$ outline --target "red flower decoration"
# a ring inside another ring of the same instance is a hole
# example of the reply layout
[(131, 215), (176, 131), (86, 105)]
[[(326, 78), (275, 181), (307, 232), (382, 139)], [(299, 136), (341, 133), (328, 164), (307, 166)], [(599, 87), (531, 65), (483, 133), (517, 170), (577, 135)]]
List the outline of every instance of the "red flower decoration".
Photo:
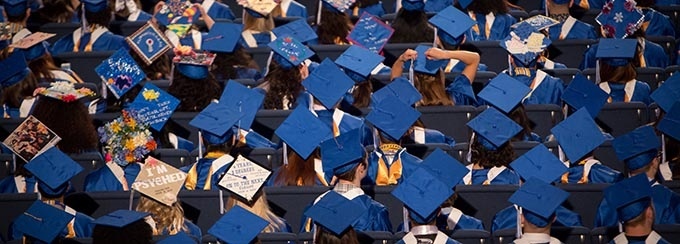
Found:
[(616, 32), (615, 28), (611, 25), (604, 25), (603, 28), (604, 32), (606, 36), (606, 37), (611, 38), (615, 36)]
[(72, 94), (68, 94), (63, 96), (62, 97), (62, 101), (67, 102), (67, 103), (70, 102), (76, 101), (76, 96)]
[(602, 13), (603, 14), (609, 14), (613, 6), (613, 1), (611, 1), (607, 2), (604, 6), (603, 4)]
[(632, 12), (634, 9), (636, 5), (637, 4), (633, 1), (627, 0), (626, 1), (624, 4), (624, 9), (628, 11), (628, 12)]
[(292, 42), (292, 38), (290, 37), (286, 37), (282, 40), (287, 43), (291, 43)]

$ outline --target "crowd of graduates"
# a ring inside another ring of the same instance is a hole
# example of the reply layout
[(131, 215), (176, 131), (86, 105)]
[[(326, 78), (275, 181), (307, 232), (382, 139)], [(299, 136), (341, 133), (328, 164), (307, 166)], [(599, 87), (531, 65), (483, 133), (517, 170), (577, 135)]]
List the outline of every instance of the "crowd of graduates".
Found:
[[(595, 227), (620, 225), (621, 233), (611, 243), (670, 243), (652, 229), (654, 224), (680, 224), (680, 196), (660, 183), (680, 179), (680, 73), (671, 76), (655, 90), (637, 78), (636, 67), (666, 67), (673, 62), (660, 46), (644, 38), (648, 36), (677, 36), (670, 18), (653, 9), (667, 1), (635, 0), (545, 0), (541, 6), (547, 13), (519, 21), (508, 13), (517, 6), (505, 0), (397, 1), (395, 19), (387, 24), (379, 17), (386, 14), (381, 1), (322, 0), (310, 26), (305, 6), (293, 0), (240, 0), (234, 3), (206, 0), (196, 3), (179, 0), (162, 1), (148, 7), (135, 0), (98, 0), (68, 1), (3, 0), (4, 16), (0, 41), (0, 101), (5, 119), (35, 119), (58, 137), (54, 145), (35, 144), (38, 138), (22, 138), (33, 150), (16, 157), (13, 175), (0, 179), (0, 194), (39, 193), (39, 200), (12, 222), (5, 240), (53, 243), (73, 238), (92, 238), (93, 243), (150, 243), (153, 239), (168, 243), (198, 243), (206, 233), (226, 243), (251, 243), (260, 232), (313, 232), (315, 243), (359, 243), (364, 231), (406, 232), (402, 243), (458, 243), (443, 232), (462, 229), (485, 229), (481, 221), (454, 207), (456, 185), (519, 185), (509, 200), (513, 205), (496, 213), (490, 231), (517, 228), (517, 243), (560, 243), (550, 235), (551, 226), (584, 226), (578, 213), (562, 206), (569, 194), (555, 185), (609, 183), (597, 212)], [(482, 106), (486, 108), (466, 125), (473, 131), (463, 163), (438, 149), (421, 159), (405, 149), (410, 144), (457, 144), (453, 138), (422, 123), (418, 106)], [(306, 207), (298, 231), (269, 208), (264, 187), (324, 186), (332, 188)], [(615, 137), (603, 130), (595, 119), (605, 103), (631, 103), (653, 104), (657, 121)], [(94, 219), (65, 204), (63, 199), (79, 189), (85, 192), (136, 191), (143, 193), (133, 210), (120, 210)], [(548, 50), (554, 40), (599, 38), (583, 55), (580, 69), (597, 68), (596, 83), (578, 74), (568, 84), (542, 70), (567, 67), (549, 59)], [(186, 219), (177, 195), (179, 191), (229, 191), (220, 220), (207, 231)], [(496, 40), (507, 52), (508, 68), (489, 81), (479, 93), (472, 89), (477, 72), (486, 70), (474, 41)], [(96, 51), (116, 51), (95, 69), (103, 81), (85, 81), (69, 69), (58, 67), (53, 55)], [(555, 104), (564, 109), (565, 117), (545, 139), (533, 132), (524, 105)], [(397, 185), (392, 193), (406, 208), (402, 225), (392, 227), (387, 208), (361, 190), (365, 186)], [(251, 128), (258, 109), (292, 111), (269, 139)], [(195, 163), (176, 169), (148, 156), (156, 148), (173, 148), (199, 152)], [(69, 155), (100, 152), (107, 164), (86, 175), (84, 186), (72, 186), (71, 179), (83, 170)], [(266, 169), (238, 153), (243, 148), (281, 149), (282, 167)], [(32, 33), (27, 26), (48, 23), (82, 23), (82, 27), (50, 44), (48, 33)], [(198, 141), (192, 142), (168, 121), (173, 111), (197, 113), (189, 124), (199, 130)], [(625, 162), (626, 174), (603, 165), (592, 152), (606, 141), (611, 141), (618, 159)], [(338, 58), (313, 61), (312, 44), (350, 45)], [(149, 22), (127, 38), (112, 33), (108, 28), (112, 20)], [(416, 48), (405, 50), (389, 67), (381, 50), (388, 43), (419, 43)], [(576, 9), (601, 9), (594, 27), (569, 14)], [(263, 46), (272, 49), (267, 67), (259, 67), (247, 50)], [(121, 112), (121, 117), (95, 128), (91, 114)], [(511, 143), (521, 141), (540, 143), (518, 158)], [(388, 75), (391, 81), (379, 90), (372, 87), (374, 75)], [(164, 90), (142, 80), (171, 80), (170, 86)], [(227, 4), (241, 4), (244, 14), (238, 20)], [(300, 17), (282, 26), (275, 26), (274, 17)], [(20, 153), (13, 142), (4, 141), (3, 153)], [(234, 79), (256, 79), (259, 85), (250, 89)], [(151, 185), (165, 187), (161, 194), (143, 190)], [(548, 149), (543, 142), (557, 142), (557, 153)], [(444, 77), (448, 72), (458, 74), (448, 83)], [(240, 184), (254, 184), (253, 188), (233, 187)], [(153, 172), (163, 175), (152, 179)]]

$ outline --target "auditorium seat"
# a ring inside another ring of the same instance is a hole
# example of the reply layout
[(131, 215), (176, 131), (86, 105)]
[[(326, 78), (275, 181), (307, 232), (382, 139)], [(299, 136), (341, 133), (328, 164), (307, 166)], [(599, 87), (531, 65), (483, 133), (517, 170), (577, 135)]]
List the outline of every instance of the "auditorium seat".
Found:
[[(567, 244), (581, 244), (588, 243), (590, 238), (590, 229), (583, 227), (567, 227), (555, 226), (551, 228), (551, 236), (559, 239), (562, 243)], [(512, 229), (496, 230), (493, 234), (494, 243), (503, 244), (507, 244), (512, 243), (515, 238), (516, 234), (516, 229)]]
[(257, 148), (253, 149), (246, 147), (240, 147), (238, 153), (254, 161), (260, 165), (270, 169), (274, 169), (281, 166), (281, 161), (276, 149), (266, 148)]
[(274, 138), (275, 136), (274, 132), (279, 126), (287, 117), (293, 110), (259, 110), (256, 115), (253, 123), (251, 129), (257, 132), (261, 135), (272, 140), (273, 142), (278, 143), (278, 137)]
[(271, 51), (270, 47), (265, 46), (264, 47), (250, 48), (245, 48), (245, 51), (252, 56), (253, 60), (256, 62), (260, 69), (260, 71), (264, 71), (267, 70), (268, 66), (268, 61)]
[(597, 23), (596, 18), (600, 13), (602, 11), (599, 9), (588, 9), (590, 10), (586, 11), (580, 19), (582, 21), (586, 23), (591, 25), (596, 28), (599, 28), (599, 23)]
[(595, 158), (599, 160), (602, 164), (620, 172), (627, 175), (626, 164), (617, 157), (611, 142), (611, 140), (607, 140), (602, 144), (594, 150), (594, 154)]
[(89, 82), (97, 84), (100, 84), (102, 81), (99, 75), (95, 72), (95, 68), (112, 55), (115, 51), (100, 51), (96, 52), (78, 52), (62, 53), (54, 56), (55, 61), (58, 66), (64, 63), (69, 63), (72, 70), (77, 73), (84, 82)]
[(671, 5), (669, 6), (655, 6), (654, 8), (658, 11), (668, 16), (671, 20), (675, 28), (675, 33), (680, 33), (680, 6), (676, 5)]
[(88, 174), (105, 165), (106, 163), (102, 156), (99, 152), (84, 152), (86, 153), (74, 154), (70, 154), (69, 156), (80, 165), (84, 170), (78, 174), (71, 179), (71, 184), (75, 191), (83, 191), (84, 187), (85, 179)]
[(1, 154), (0, 155), (0, 179), (4, 178), (4, 177), (12, 175), (14, 172), (14, 154), (10, 153), (3, 153)]
[(296, 233), (300, 230), (300, 226), (304, 210), (308, 205), (312, 204), (317, 197), (329, 189), (328, 187), (321, 187), (313, 186), (311, 187), (265, 187), (264, 189), (267, 195), (267, 199), (272, 210), (278, 215), (286, 219), (286, 220), (291, 227), (294, 233)]
[(424, 144), (410, 144), (402, 145), (407, 148), (407, 152), (419, 158), (424, 159), (430, 154), (437, 149), (440, 149), (450, 155), (452, 154), (453, 149), (450, 145), (441, 143), (428, 143)]
[(488, 68), (487, 71), (500, 72), (508, 68), (508, 63), (507, 59), (508, 53), (504, 48), (500, 46), (499, 41), (475, 41), (470, 43), (481, 49), (481, 59), (480, 63), (486, 64)]
[(595, 221), (595, 217), (597, 213), (598, 206), (603, 198), (603, 190), (609, 186), (609, 184), (557, 184), (558, 187), (570, 193), (570, 194), (566, 202), (562, 204), (565, 208), (572, 210), (581, 216), (582, 222), (585, 227), (592, 228)]
[(647, 67), (645, 68), (638, 68), (636, 69), (637, 73), (637, 78), (638, 80), (646, 82), (650, 87), (652, 92), (666, 79), (665, 70), (666, 69), (655, 67)]
[(518, 21), (516, 22), (520, 22), (528, 18), (529, 18), (529, 14), (526, 11), (522, 10), (515, 9), (511, 9), (508, 13), (512, 16)]
[[(665, 77), (671, 77), (675, 72), (680, 71), (680, 65), (673, 65), (666, 67), (665, 72)], [(661, 85), (660, 83), (659, 85)]]
[(276, 27), (282, 26), (294, 21), (301, 19), (301, 17), (300, 17), (294, 16), (296, 17), (275, 17), (273, 18), (275, 26)]
[(109, 29), (112, 33), (126, 37), (133, 34), (135, 32), (147, 23), (147, 21), (114, 21), (109, 24)]
[[(199, 113), (196, 112), (175, 112), (171, 115), (170, 119), (174, 125), (178, 128), (170, 130), (177, 134), (179, 136), (189, 140), (189, 141), (193, 142), (196, 147), (198, 146), (198, 129), (195, 127), (189, 124), (192, 119)], [(181, 135), (185, 133), (176, 133), (179, 130), (186, 130), (186, 135)]]
[(617, 137), (633, 130), (645, 124), (649, 121), (649, 112), (647, 107), (644, 103), (638, 102), (631, 102), (627, 103), (619, 102), (614, 103), (609, 103), (604, 105), (597, 118), (598, 125), (606, 132), (610, 133), (612, 136)]
[(667, 181), (662, 183), (662, 184), (670, 189), (675, 192), (679, 194), (680, 194), (680, 180), (675, 180), (673, 181)]
[(583, 39), (570, 39), (568, 40), (556, 40), (552, 42), (552, 45), (560, 51), (559, 55), (555, 57), (549, 56), (549, 58), (555, 62), (564, 64), (569, 68), (578, 68), (583, 58), (583, 53), (593, 44), (597, 43), (597, 40)]
[[(233, 80), (249, 88), (254, 88), (261, 84), (261, 81), (257, 81), (253, 79), (247, 78), (243, 78), (245, 79), (235, 79)], [(226, 82), (224, 86), (225, 88), (226, 86)]]
[(675, 37), (671, 36), (646, 36), (645, 38), (650, 41), (654, 43), (658, 44), (663, 48), (665, 52), (671, 60), (674, 60), (675, 56), (676, 48)]
[(519, 157), (521, 156), (532, 149), (536, 146), (537, 146), (542, 143), (532, 141), (513, 141), (515, 142), (510, 142), (513, 149), (515, 153), (515, 157)]
[[(365, 231), (363, 232), (357, 232), (357, 236), (360, 243), (365, 244), (377, 244), (394, 243), (397, 241), (396, 236), (389, 232), (381, 231)], [(303, 244), (313, 244), (314, 233), (310, 232), (306, 232), (304, 233), (299, 233), (297, 236), (298, 243)]]
[(0, 138), (3, 142), (22, 122), (26, 119), (24, 118), (3, 118), (1, 119), (0, 120)]
[(469, 148), (469, 144), (470, 143), (467, 142), (463, 143), (456, 143), (456, 144), (453, 148), (452, 152), (449, 154), (458, 160), (465, 165), (469, 164), (469, 163), (466, 158)]
[(15, 219), (31, 206), (38, 198), (38, 194), (33, 193), (29, 194), (0, 194), (0, 209), (3, 209), (0, 212), (0, 219), (4, 220), (0, 222), (0, 232), (4, 236), (9, 237), (8, 232), (9, 227), (11, 222)]
[(470, 229), (466, 230), (460, 229), (461, 230), (456, 230), (451, 233), (450, 237), (459, 242), (463, 244), (482, 244), (491, 243), (491, 235), (488, 231), (484, 230)]
[(184, 149), (164, 148), (159, 148), (150, 153), (150, 155), (176, 168), (179, 168), (183, 166), (190, 165), (192, 162), (190, 152)]
[(680, 224), (656, 224), (658, 225), (654, 225), (653, 229), (658, 233), (666, 240), (672, 242), (674, 242), (680, 240)]
[(322, 62), (325, 58), (329, 58), (331, 61), (335, 61), (346, 49), (350, 47), (350, 45), (309, 45), (309, 46), (315, 53), (318, 58), (318, 62)]
[(458, 193), (458, 198), (454, 205), (464, 213), (479, 219), (482, 221), (486, 230), (490, 230), (494, 215), (501, 210), (511, 205), (511, 203), (507, 201), (513, 193), (518, 189), (518, 185), (457, 185), (455, 189), (456, 193)]
[[(221, 216), (220, 213), (220, 198), (219, 191), (215, 190), (209, 191), (203, 191), (201, 190), (191, 191), (184, 190), (179, 193), (178, 197), (182, 204), (186, 218), (190, 220), (202, 229), (204, 234)], [(225, 204), (230, 195), (229, 192), (222, 190), (222, 196), (224, 200)]]
[(395, 186), (362, 186), (362, 190), (364, 191), (366, 195), (370, 196), (376, 201), (384, 205), (388, 209), (390, 221), (394, 232), (403, 222), (403, 203), (398, 199), (390, 193), (397, 187)]
[(74, 32), (74, 31), (82, 26), (81, 23), (47, 23), (40, 26), (39, 29), (40, 32), (43, 32), (56, 34), (55, 36), (46, 40), (46, 41), (50, 43), (54, 43), (58, 40), (67, 35)]
[(550, 75), (561, 79), (566, 87), (567, 86), (568, 86), (576, 74), (582, 73), (579, 69), (575, 68), (567, 68), (565, 69), (543, 69), (543, 71)]
[(466, 125), (478, 112), (474, 106), (458, 105), (456, 106), (433, 106), (419, 107), (417, 108), (421, 115), (420, 119), (426, 128), (435, 129), (453, 138), (457, 143), (468, 142), (471, 135), (471, 130)]
[(562, 110), (558, 105), (552, 104), (532, 104), (530, 105), (524, 105), (527, 116), (530, 120), (533, 132), (539, 135), (543, 140), (552, 133), (549, 131), (557, 124), (561, 122), (564, 118)]

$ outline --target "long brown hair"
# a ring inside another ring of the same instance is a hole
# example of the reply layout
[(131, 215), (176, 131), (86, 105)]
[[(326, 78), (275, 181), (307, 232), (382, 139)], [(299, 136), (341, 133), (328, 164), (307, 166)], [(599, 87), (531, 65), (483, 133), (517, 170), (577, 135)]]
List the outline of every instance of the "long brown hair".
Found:
[(421, 73), (416, 73), (414, 79), (414, 85), (417, 89), (422, 95), (422, 99), (416, 104), (419, 106), (440, 106), (444, 105), (453, 106), (454, 103), (450, 95), (446, 92), (444, 72), (441, 69), (436, 75), (432, 75)]
[(604, 62), (600, 62), (600, 80), (603, 82), (609, 82), (623, 84), (627, 82), (636, 78), (637, 77), (637, 73), (633, 63), (629, 63), (623, 66), (612, 66)]
[(520, 103), (515, 109), (510, 112), (510, 117), (518, 124), (522, 127), (522, 131), (512, 138), (513, 141), (522, 141), (525, 136), (530, 139), (532, 131), (530, 118), (529, 119), (523, 104)]
[[(283, 166), (282, 166), (280, 174), (274, 180), (276, 186), (314, 186), (317, 178), (314, 168), (314, 159), (319, 158), (319, 151), (318, 149), (306, 160), (304, 159), (292, 150), (289, 150), (288, 155), (288, 164)], [(301, 185), (298, 185), (298, 181), (300, 181)]]
[(57, 145), (60, 150), (66, 153), (81, 153), (90, 150), (96, 150), (98, 143), (98, 137), (97, 132), (93, 124), (93, 120), (86, 106), (81, 101), (65, 102), (53, 98), (40, 96), (31, 114), (56, 133), (61, 139)]
[(38, 79), (43, 79), (47, 82), (54, 82), (55, 75), (50, 71), (56, 70), (60, 70), (60, 68), (56, 66), (52, 57), (48, 52), (42, 56), (29, 62), (28, 65), (34, 75)]
[(346, 37), (350, 32), (353, 26), (349, 18), (346, 13), (342, 13), (322, 8), (320, 24), (319, 24), (317, 29), (318, 39), (319, 44), (350, 44)]
[(421, 10), (412, 11), (401, 8), (398, 12), (396, 17), (391, 25), (394, 30), (392, 37), (387, 41), (390, 43), (415, 43), (426, 42), (430, 43), (434, 41), (434, 29), (429, 24), (427, 14)]
[(43, 19), (47, 20), (47, 22), (62, 23), (66, 23), (70, 22), (74, 14), (77, 14), (77, 10), (71, 5), (71, 0), (47, 0), (43, 1), (44, 7), (38, 10), (38, 15)]
[(258, 18), (251, 15), (247, 13), (245, 13), (243, 17), (243, 30), (249, 30), (261, 32), (271, 32), (275, 27), (275, 25), (271, 14), (263, 18)]
[(168, 89), (168, 93), (176, 97), (180, 100), (180, 104), (177, 109), (177, 111), (188, 112), (196, 112), (202, 110), (211, 103), (213, 99), (219, 99), (221, 92), (221, 87), (210, 72), (206, 79), (195, 80), (181, 74), (179, 71), (175, 70), (173, 77), (172, 83)]
[(142, 69), (146, 75), (146, 79), (151, 80), (160, 80), (169, 78), (170, 70), (171, 65), (169, 56), (165, 55), (160, 55), (158, 59), (154, 60), (151, 64), (147, 65), (139, 56), (135, 51), (131, 50), (129, 52), (130, 56), (132, 56), (135, 61)]
[(354, 100), (352, 105), (357, 108), (367, 108), (370, 104), (372, 91), (373, 91), (372, 83), (369, 78), (369, 80), (364, 81), (357, 84), (354, 89), (352, 93), (353, 98)]
[[(8, 87), (3, 87), (0, 98), (0, 105), (7, 105), (10, 107), (19, 108), (24, 98), (32, 97), (34, 91), (38, 86), (37, 80), (33, 74), (30, 71), (27, 76), (21, 81)], [(8, 58), (10, 54), (8, 47), (0, 52), (0, 61)]]
[(267, 74), (264, 78), (264, 83), (269, 85), (264, 101), (264, 109), (283, 109), (284, 98), (287, 98), (289, 103), (286, 107), (292, 108), (296, 101), (297, 97), (303, 89), (302, 83), (302, 77), (299, 71), (300, 67), (295, 67), (291, 69), (285, 69), (274, 60), (272, 60)]
[(273, 213), (269, 207), (265, 192), (261, 189), (260, 195), (251, 206), (243, 202), (238, 200), (233, 197), (229, 197), (225, 205), (225, 209), (228, 211), (235, 206), (240, 206), (258, 216), (266, 220), (270, 223), (266, 228), (261, 231), (263, 233), (279, 232), (286, 231), (280, 228), (285, 227), (285, 223), (277, 216)]
[(335, 235), (320, 225), (316, 233), (315, 240), (317, 244), (359, 244), (358, 236), (355, 230), (350, 226), (348, 230), (347, 230), (339, 237)]

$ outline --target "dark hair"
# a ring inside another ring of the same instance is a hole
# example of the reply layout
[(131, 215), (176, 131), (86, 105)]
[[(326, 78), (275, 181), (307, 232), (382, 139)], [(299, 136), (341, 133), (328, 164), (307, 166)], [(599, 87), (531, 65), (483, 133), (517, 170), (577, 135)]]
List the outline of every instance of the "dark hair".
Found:
[(142, 69), (145, 73), (146, 79), (151, 80), (160, 80), (169, 78), (170, 69), (171, 65), (169, 56), (165, 55), (160, 55), (158, 59), (154, 60), (151, 64), (147, 65), (142, 59), (135, 51), (131, 49), (129, 53), (135, 61)]
[(103, 225), (95, 225), (92, 234), (92, 244), (116, 244), (120, 243), (133, 244), (148, 244), (152, 243), (153, 234), (151, 226), (142, 219), (134, 222), (123, 227), (115, 227)]
[(104, 27), (108, 27), (108, 26), (111, 21), (112, 16), (111, 11), (112, 13), (111, 8), (107, 5), (106, 9), (96, 12), (85, 11), (85, 20), (86, 18), (88, 24), (92, 24), (97, 25)]
[(446, 92), (444, 72), (440, 69), (436, 75), (431, 75), (423, 73), (416, 73), (414, 80), (414, 85), (418, 91), (422, 94), (422, 99), (417, 102), (418, 106), (453, 106), (454, 102), (450, 95)]
[(238, 75), (237, 69), (242, 67), (255, 69), (259, 71), (259, 67), (250, 54), (243, 49), (245, 48), (239, 47), (234, 50), (234, 53), (226, 53), (218, 52), (212, 66), (211, 73), (219, 80), (223, 80), (236, 79), (240, 78)]
[(370, 105), (371, 99), (371, 95), (373, 91), (372, 83), (370, 79), (365, 81), (364, 81), (357, 84), (354, 89), (352, 93), (353, 98), (354, 100), (352, 105), (357, 108), (366, 108)]
[(412, 11), (401, 8), (398, 12), (396, 17), (391, 25), (394, 30), (393, 36), (389, 39), (389, 43), (417, 43), (426, 42), (430, 43), (434, 41), (434, 29), (429, 24), (427, 14), (422, 10), (418, 10)]
[(318, 39), (319, 44), (348, 44), (347, 36), (351, 30), (352, 23), (346, 13), (342, 13), (322, 8), (321, 15), (321, 19), (317, 29)]
[(283, 109), (283, 101), (284, 97), (287, 97), (289, 102), (288, 107), (290, 108), (295, 104), (297, 97), (303, 89), (301, 82), (302, 81), (302, 77), (299, 71), (299, 67), (295, 67), (290, 69), (286, 69), (282, 67), (274, 60), (272, 60), (267, 74), (264, 78), (264, 80), (269, 86), (264, 101), (264, 109)]
[(600, 77), (601, 82), (607, 82), (620, 83), (622, 84), (634, 79), (637, 77), (637, 73), (633, 63), (629, 63), (623, 66), (612, 66), (604, 62), (600, 62), (600, 71), (599, 69)]
[(491, 13), (498, 14), (504, 14), (508, 13), (510, 9), (507, 0), (476, 0), (468, 5), (467, 10), (472, 11), (478, 14), (487, 14)]
[(514, 160), (515, 156), (514, 150), (509, 142), (507, 142), (500, 147), (495, 150), (490, 150), (485, 148), (479, 141), (475, 140), (472, 145), (472, 149), (471, 154), (472, 162), (479, 165), (484, 168), (498, 167), (503, 166), (507, 166)]
[(510, 116), (512, 119), (522, 127), (522, 131), (512, 138), (512, 141), (523, 141), (524, 137), (531, 138), (532, 129), (531, 128), (531, 122), (526, 112), (524, 105), (520, 103), (515, 109), (511, 111)]
[(59, 149), (65, 153), (70, 154), (81, 153), (90, 150), (96, 150), (98, 143), (98, 136), (91, 117), (86, 106), (81, 101), (67, 102), (47, 97), (40, 96), (33, 110), (32, 115), (42, 122), (49, 128), (55, 132), (61, 139), (57, 145)]
[(26, 12), (24, 10), (24, 12), (20, 14), (15, 16), (7, 15), (7, 21), (16, 23), (17, 22), (21, 22), (25, 20), (27, 16)]
[(48, 82), (54, 82), (55, 75), (50, 71), (57, 70), (61, 70), (56, 65), (52, 57), (49, 53), (44, 54), (44, 55), (29, 62), (28, 65), (32, 72), (35, 76), (37, 80)]
[(315, 238), (316, 244), (359, 244), (358, 236), (354, 228), (350, 226), (343, 234), (339, 237), (330, 232), (324, 227), (319, 225), (316, 234)]
[(206, 79), (196, 80), (185, 76), (176, 70), (174, 71), (172, 83), (168, 89), (169, 93), (179, 99), (181, 101), (176, 111), (189, 112), (199, 112), (209, 105), (213, 99), (219, 99), (221, 92), (221, 87), (212, 74), (209, 74)]
[[(33, 74), (30, 71), (27, 76), (21, 81), (8, 87), (3, 87), (0, 98), (0, 105), (7, 105), (10, 107), (19, 108), (24, 98), (28, 97), (32, 97), (34, 91), (38, 86), (37, 80)], [(0, 60), (3, 60), (9, 57), (10, 53), (7, 48), (0, 52)]]
[(233, 148), (232, 140), (228, 140), (224, 143), (220, 144), (210, 144), (206, 143), (206, 152), (222, 152), (228, 154), (230, 154)]
[(71, 6), (71, 0), (48, 0), (43, 2), (44, 6), (38, 10), (38, 17), (42, 19), (46, 20), (47, 23), (51, 22), (60, 23), (66, 23), (71, 22), (72, 17), (79, 12), (75, 8)]
[(358, 164), (356, 166), (352, 167), (352, 169), (346, 172), (336, 176), (338, 180), (354, 181), (356, 177), (356, 169), (361, 165), (365, 167), (368, 165), (367, 158), (367, 152), (364, 152), (363, 154), (362, 161)]
[(363, 8), (366, 7), (381, 3), (379, 0), (358, 0), (354, 2), (355, 3), (351, 5), (350, 9), (354, 8), (355, 7)]
[(307, 160), (304, 159), (295, 152), (289, 149), (288, 154), (288, 164), (282, 166), (280, 173), (277, 176), (274, 181), (276, 186), (298, 186), (298, 182), (299, 180), (302, 186), (314, 186), (317, 178), (317, 175), (314, 169), (314, 158), (320, 158), (320, 154), (318, 149), (309, 156)]

